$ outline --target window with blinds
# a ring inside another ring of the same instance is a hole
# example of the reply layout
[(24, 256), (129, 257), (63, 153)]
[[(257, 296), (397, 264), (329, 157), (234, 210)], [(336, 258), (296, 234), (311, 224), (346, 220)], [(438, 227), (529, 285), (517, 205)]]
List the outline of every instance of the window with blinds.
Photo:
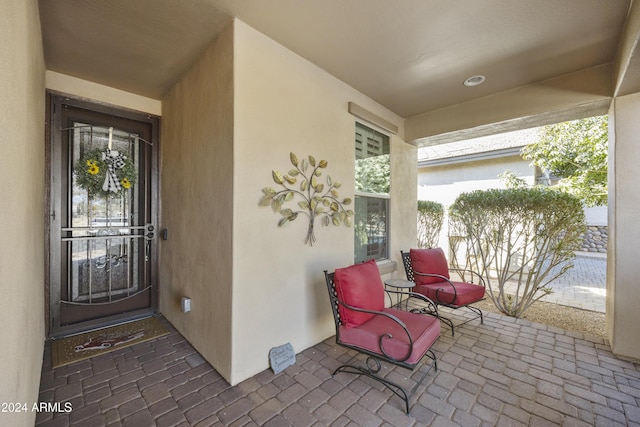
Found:
[(388, 259), (388, 218), (390, 194), (390, 149), (389, 136), (356, 122), (355, 143), (355, 152), (356, 156), (355, 169), (355, 215), (354, 219), (355, 237), (355, 263), (371, 259)]

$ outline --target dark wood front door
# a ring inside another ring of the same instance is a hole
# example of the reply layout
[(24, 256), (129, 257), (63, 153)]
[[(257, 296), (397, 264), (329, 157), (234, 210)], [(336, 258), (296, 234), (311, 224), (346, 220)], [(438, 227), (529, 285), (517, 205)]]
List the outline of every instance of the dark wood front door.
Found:
[(49, 192), (49, 301), (50, 335), (59, 335), (100, 326), (152, 312), (157, 305), (156, 271), (157, 199), (157, 146), (158, 118), (50, 94), (48, 133), (50, 140), (48, 151), (50, 161)]

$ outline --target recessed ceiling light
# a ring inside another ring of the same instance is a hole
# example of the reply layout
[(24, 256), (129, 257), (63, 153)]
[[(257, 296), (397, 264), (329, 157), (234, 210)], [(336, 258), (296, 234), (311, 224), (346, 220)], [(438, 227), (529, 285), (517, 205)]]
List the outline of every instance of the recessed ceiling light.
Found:
[(481, 84), (486, 80), (485, 76), (481, 75), (477, 75), (468, 78), (464, 81), (464, 85), (468, 87), (477, 86)]

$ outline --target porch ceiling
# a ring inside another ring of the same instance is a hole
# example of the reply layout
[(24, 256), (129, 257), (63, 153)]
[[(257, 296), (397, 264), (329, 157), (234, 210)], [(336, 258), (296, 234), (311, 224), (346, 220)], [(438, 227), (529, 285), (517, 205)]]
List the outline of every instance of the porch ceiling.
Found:
[[(157, 99), (165, 94), (203, 50), (235, 16), (403, 117), (411, 116), (614, 61), (629, 9), (630, 0), (539, 0), (532, 2), (505, 0), (405, 0), (398, 2), (383, 0), (264, 0), (82, 0), (40, 0), (40, 15), (47, 69)], [(476, 74), (486, 75), (486, 83), (469, 88), (462, 85), (465, 79)]]

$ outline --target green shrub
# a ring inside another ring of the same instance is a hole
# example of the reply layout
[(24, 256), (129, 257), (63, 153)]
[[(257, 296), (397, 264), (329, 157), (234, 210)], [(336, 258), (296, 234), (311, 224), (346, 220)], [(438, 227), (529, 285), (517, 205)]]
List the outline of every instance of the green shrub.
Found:
[[(535, 188), (494, 189), (461, 194), (450, 208), (450, 234), (455, 237), (450, 239), (453, 254), (465, 253), (464, 261), (454, 256), (451, 263), (457, 268), (470, 268), (482, 274), (487, 284), (487, 293), (501, 312), (514, 317), (521, 317), (533, 303), (550, 292), (549, 283), (563, 274), (570, 268), (585, 227), (583, 207), (579, 199), (567, 193), (548, 188)], [(517, 284), (515, 295), (506, 294), (504, 287), (508, 280)]]
[(418, 200), (418, 239), (417, 243), (419, 248), (429, 248), (437, 246), (440, 232), (442, 228), (444, 216), (444, 207), (441, 203), (430, 201)]

